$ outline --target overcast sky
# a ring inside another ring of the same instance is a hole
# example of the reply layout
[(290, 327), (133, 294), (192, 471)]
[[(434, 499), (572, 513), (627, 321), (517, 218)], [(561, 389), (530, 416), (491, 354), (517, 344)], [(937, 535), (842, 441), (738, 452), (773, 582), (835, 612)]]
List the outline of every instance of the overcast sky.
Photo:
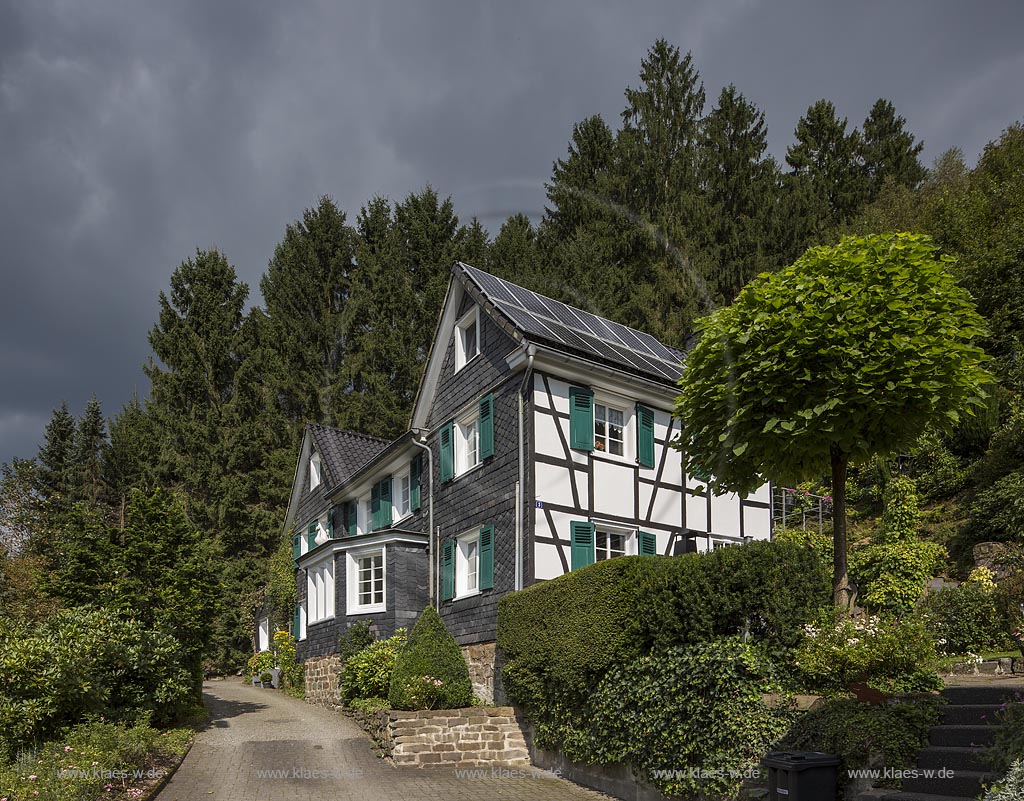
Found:
[(398, 200), (428, 183), (452, 198), (462, 221), (477, 215), (494, 235), (507, 215), (521, 211), (539, 219), (552, 161), (564, 155), (573, 123), (598, 112), (615, 126), (626, 86), (637, 86), (640, 61), (657, 36), (693, 53), (711, 101), (731, 82), (767, 114), (771, 153), (781, 160), (798, 119), (812, 102), (825, 96), (857, 126), (878, 97), (890, 98), (924, 146), (926, 164), (949, 147), (960, 146), (972, 163), (983, 146), (1024, 114), (1024, 2), (793, 2), (734, 0), (643, 2), (182, 2), (0, 0), (0, 460), (34, 455), (52, 408), (65, 398), (76, 415), (95, 392), (109, 415), (148, 385), (141, 368), (149, 353), (146, 335), (157, 317), (157, 298), (175, 267), (201, 247), (225, 251), (258, 303), (258, 281), (287, 225), (327, 193), (354, 219), (361, 205), (378, 193)]

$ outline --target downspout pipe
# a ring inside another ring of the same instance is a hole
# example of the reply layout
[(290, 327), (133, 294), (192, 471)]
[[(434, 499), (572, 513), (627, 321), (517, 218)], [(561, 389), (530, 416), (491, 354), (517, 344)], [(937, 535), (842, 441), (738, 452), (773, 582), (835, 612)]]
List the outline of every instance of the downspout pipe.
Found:
[(516, 502), (517, 509), (516, 518), (515, 555), (515, 590), (521, 590), (524, 585), (523, 567), (524, 555), (524, 522), (526, 502), (525, 465), (525, 432), (524, 409), (524, 393), (532, 376), (536, 347), (530, 343), (526, 348), (527, 361), (524, 376), (518, 392), (518, 441), (519, 457)]
[(434, 529), (434, 504), (432, 458), (432, 449), (426, 444), (427, 432), (423, 431), (417, 431), (418, 438), (412, 438), (412, 444), (426, 452), (427, 462), (428, 490), (428, 534), (429, 538), (428, 551), (429, 560), (428, 575), (428, 600), (434, 605), (435, 585), (434, 565), (436, 553)]

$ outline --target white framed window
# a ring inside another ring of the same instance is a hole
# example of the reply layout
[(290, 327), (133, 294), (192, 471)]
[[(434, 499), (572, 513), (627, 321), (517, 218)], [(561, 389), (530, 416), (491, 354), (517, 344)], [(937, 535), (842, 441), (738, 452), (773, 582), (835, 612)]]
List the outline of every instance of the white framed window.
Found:
[(352, 552), (348, 552), (348, 603), (347, 610), (349, 614), (386, 611), (386, 584), (385, 551), (382, 547)]
[(307, 605), (299, 605), (298, 626), (298, 633), (296, 639), (300, 641), (306, 639), (307, 633), (307, 612), (308, 600)]
[(480, 328), (479, 307), (475, 305), (472, 310), (463, 317), (456, 325), (455, 346), (456, 363), (455, 370), (460, 370), (480, 353)]
[(335, 617), (335, 597), (334, 560), (332, 556), (307, 568), (307, 616), (309, 624)]
[(317, 488), (322, 483), (322, 462), (319, 454), (313, 452), (309, 462), (310, 489), (311, 491)]
[(455, 442), (455, 475), (460, 475), (472, 469), (480, 464), (479, 410), (474, 408), (473, 413), (457, 421), (454, 428)]
[(270, 624), (268, 616), (260, 619), (258, 627), (258, 650), (262, 652), (270, 650)]
[(393, 520), (398, 520), (410, 514), (411, 510), (411, 475), (407, 468), (404, 472), (396, 476), (394, 481), (393, 490), (394, 497), (393, 500)]
[(629, 550), (632, 545), (633, 535), (622, 531), (598, 527), (595, 531), (595, 561), (602, 561), (620, 556), (624, 556), (633, 551)]
[(479, 590), (480, 542), (480, 530), (474, 530), (462, 535), (456, 540), (455, 591), (455, 597), (459, 598), (477, 594)]
[(623, 409), (607, 403), (594, 401), (594, 444), (595, 450), (617, 456), (625, 456), (625, 450), (627, 414)]

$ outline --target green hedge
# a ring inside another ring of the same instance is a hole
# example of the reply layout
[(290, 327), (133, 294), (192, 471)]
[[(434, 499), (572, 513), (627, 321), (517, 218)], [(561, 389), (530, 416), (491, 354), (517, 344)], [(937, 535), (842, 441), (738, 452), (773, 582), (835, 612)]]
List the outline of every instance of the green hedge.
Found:
[(497, 640), (505, 660), (502, 676), (507, 695), (527, 713), (543, 737), (549, 733), (549, 744), (559, 745), (562, 725), (570, 726), (610, 667), (630, 663), (645, 655), (749, 631), (750, 636), (775, 655), (793, 650), (802, 639), (801, 628), (832, 602), (830, 576), (815, 551), (800, 543), (755, 542), (743, 546), (675, 557), (625, 557), (601, 562), (506, 596), (499, 601)]

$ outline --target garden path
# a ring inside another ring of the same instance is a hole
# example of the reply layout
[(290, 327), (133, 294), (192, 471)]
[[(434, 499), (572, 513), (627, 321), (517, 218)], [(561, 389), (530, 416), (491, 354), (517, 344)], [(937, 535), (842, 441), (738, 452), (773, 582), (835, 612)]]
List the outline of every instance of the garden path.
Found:
[(501, 801), (598, 801), (609, 797), (539, 771), (526, 770), (523, 776), (460, 776), (451, 768), (399, 768), (376, 756), (370, 740), (356, 724), (341, 714), (285, 696), (278, 692), (254, 688), (235, 680), (205, 682), (203, 695), (211, 717), (178, 770), (158, 795), (155, 801), (341, 801), (352, 798), (361, 801), (412, 801), (442, 799), (453, 801)]

